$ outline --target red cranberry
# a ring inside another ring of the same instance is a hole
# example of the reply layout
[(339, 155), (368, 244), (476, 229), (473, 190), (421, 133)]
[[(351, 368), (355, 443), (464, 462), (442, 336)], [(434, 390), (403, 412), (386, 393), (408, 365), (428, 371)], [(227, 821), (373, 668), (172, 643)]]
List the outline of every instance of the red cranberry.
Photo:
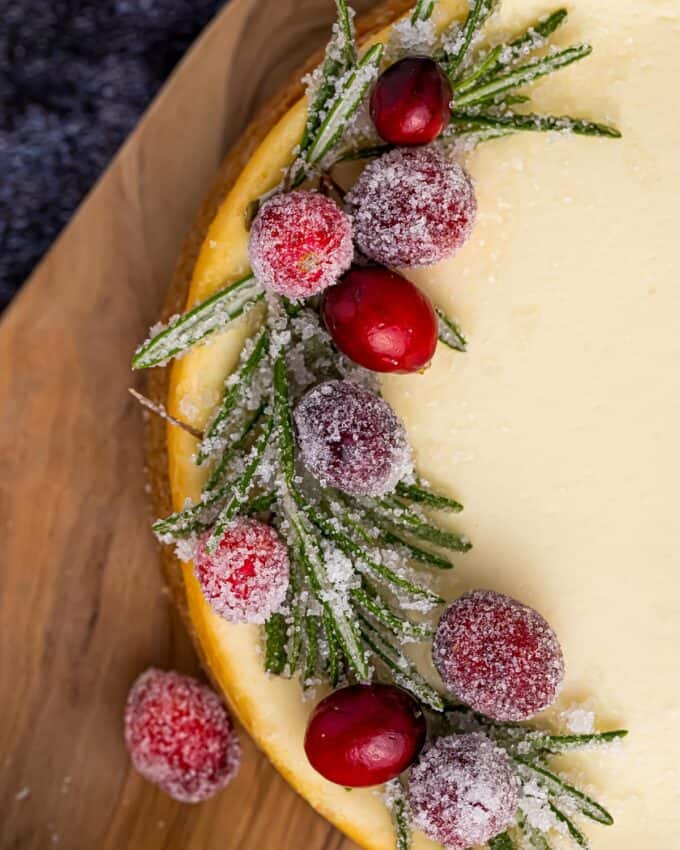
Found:
[(379, 78), (373, 90), (370, 105), (371, 116), (379, 135), (387, 142), (398, 145), (421, 145), (434, 141), (450, 121), (450, 105), (452, 98), (452, 89), (447, 76), (433, 59), (425, 56), (414, 56), (402, 59), (385, 70)]
[(232, 622), (264, 623), (285, 599), (289, 578), (289, 562), (285, 545), (272, 527), (255, 519), (237, 518), (227, 527), (216, 551), (208, 552), (206, 545), (208, 533), (199, 542), (194, 560), (196, 576), (206, 599), (217, 613)]
[(382, 495), (392, 490), (400, 480), (412, 470), (412, 459), (404, 427), (392, 408), (382, 399), (366, 388), (353, 382), (344, 380), (323, 382), (305, 394), (297, 405), (294, 415), (301, 458), (308, 470), (325, 486), (331, 486), (356, 495)]
[(367, 166), (346, 198), (353, 217), (356, 243), (365, 255), (382, 265), (412, 267), (433, 264), (455, 253), (469, 237), (476, 217), (476, 199), (469, 177), (458, 164), (448, 159), (436, 148), (399, 148), (385, 154)]
[(408, 797), (414, 825), (422, 830), (428, 837), (452, 850), (459, 850), (485, 844), (488, 840), (504, 831), (512, 823), (518, 803), (518, 782), (510, 759), (506, 753), (482, 734), (474, 733), (439, 738), (422, 755), (418, 763), (410, 771)]
[(465, 594), (446, 609), (439, 623), (433, 643), (433, 660), (445, 685), (474, 710), (500, 721), (522, 721), (551, 705), (558, 693), (564, 676), (564, 666), (562, 652), (555, 633), (539, 613), (511, 598), (492, 591), (477, 590)]
[(410, 280), (379, 266), (352, 269), (338, 285), (327, 290), (323, 308), (324, 320), (338, 348), (353, 361), (376, 372), (396, 372), (405, 373), (419, 371), (428, 365), (435, 351), (438, 333), (436, 314), (428, 298)]
[(195, 679), (173, 672), (149, 669), (136, 680), (128, 696), (125, 713), (125, 741), (135, 767), (146, 779), (160, 787), (173, 798), (182, 802), (195, 803), (207, 799), (223, 788), (236, 774), (240, 765), (241, 749), (228, 712), (216, 693)]
[(249, 243), (249, 255), (253, 272), (258, 280), (269, 289), (293, 299), (309, 297), (332, 285), (349, 266), (353, 257), (352, 229), (350, 221), (332, 200), (320, 194), (311, 192), (294, 192), (274, 196), (263, 204), (252, 225)]
[(381, 784), (398, 775), (410, 765), (417, 756), (425, 740), (426, 728), (425, 718), (417, 702), (404, 691), (394, 686), (377, 684), (365, 685), (359, 684), (335, 691), (317, 705), (309, 720), (304, 743), (306, 754), (313, 767), (329, 781), (348, 787), (361, 787)]

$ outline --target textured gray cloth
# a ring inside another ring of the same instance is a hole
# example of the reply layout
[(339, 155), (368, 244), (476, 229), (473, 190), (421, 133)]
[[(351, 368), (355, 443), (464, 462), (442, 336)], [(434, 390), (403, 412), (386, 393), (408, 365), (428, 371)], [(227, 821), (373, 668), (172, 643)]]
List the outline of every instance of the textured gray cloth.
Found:
[(135, 124), (139, 116), (182, 54), (217, 10), (224, 0), (0, 0), (0, 309), (5, 306), (69, 218), (75, 208)]

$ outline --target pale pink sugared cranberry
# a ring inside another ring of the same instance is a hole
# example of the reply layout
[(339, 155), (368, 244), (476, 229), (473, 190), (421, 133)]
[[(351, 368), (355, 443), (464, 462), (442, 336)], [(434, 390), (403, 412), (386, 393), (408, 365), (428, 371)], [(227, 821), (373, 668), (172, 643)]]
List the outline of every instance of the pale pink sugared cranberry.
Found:
[(365, 387), (347, 380), (325, 382), (315, 387), (304, 395), (295, 409), (294, 416), (301, 459), (311, 474), (325, 486), (331, 486), (350, 494), (378, 496), (391, 491), (402, 478), (412, 470), (412, 460), (404, 426), (388, 403)]
[(435, 841), (439, 842), (449, 850), (463, 850), (483, 844), (506, 829), (513, 821), (518, 801), (518, 781), (510, 759), (506, 753), (482, 734), (474, 733), (438, 738), (422, 755), (410, 772), (408, 787), (408, 797), (414, 825)]
[(315, 295), (334, 283), (349, 266), (353, 257), (352, 227), (349, 218), (330, 198), (314, 192), (299, 191), (276, 195), (264, 203), (254, 220), (250, 233), (249, 256), (254, 276), (268, 289), (292, 299), (301, 299)]
[(555, 700), (563, 679), (564, 665), (561, 648), (555, 633), (543, 617), (533, 609), (507, 596), (488, 590), (476, 590), (465, 594), (449, 606), (442, 616), (433, 641), (433, 661), (444, 683), (459, 699), (476, 711), (500, 721), (518, 721), (525, 720), (548, 706)]
[(348, 209), (352, 212), (357, 245), (366, 256), (383, 265), (395, 267), (414, 267), (434, 264), (455, 253), (469, 237), (476, 218), (476, 198), (470, 179), (461, 166), (445, 157), (436, 147), (398, 148), (385, 154), (367, 166), (347, 197)]
[(135, 768), (143, 776), (180, 802), (197, 803), (207, 799), (226, 786), (236, 774), (240, 765), (241, 748), (230, 717), (222, 701), (215, 692), (192, 677), (151, 668), (139, 676), (129, 693), (125, 711), (125, 740)]
[(289, 580), (289, 562), (286, 547), (274, 528), (255, 519), (238, 517), (226, 529), (215, 552), (209, 552), (206, 546), (208, 534), (199, 542), (194, 560), (195, 572), (205, 598), (217, 613), (231, 622), (264, 623), (285, 599)]

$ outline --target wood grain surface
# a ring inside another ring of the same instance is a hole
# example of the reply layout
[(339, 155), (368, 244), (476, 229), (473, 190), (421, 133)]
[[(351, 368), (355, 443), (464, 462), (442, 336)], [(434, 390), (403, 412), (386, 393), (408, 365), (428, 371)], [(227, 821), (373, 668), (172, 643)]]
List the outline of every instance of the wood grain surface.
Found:
[[(158, 551), (150, 533), (143, 463), (142, 418), (126, 387), (142, 381), (129, 373), (130, 354), (158, 315), (180, 247), (223, 157), (254, 113), (325, 38), (334, 9), (330, 0), (232, 0), (195, 46), (0, 323), (0, 848), (21, 848), (222, 850), (274, 848), (281, 850), (349, 850), (353, 847), (297, 797), (244, 736), (244, 762), (239, 777), (218, 798), (196, 807), (175, 803), (133, 772), (122, 741), (122, 713), (127, 691), (136, 675), (150, 665), (196, 673), (199, 665), (158, 571)], [(361, 11), (372, 4), (366, 0), (352, 4)]]

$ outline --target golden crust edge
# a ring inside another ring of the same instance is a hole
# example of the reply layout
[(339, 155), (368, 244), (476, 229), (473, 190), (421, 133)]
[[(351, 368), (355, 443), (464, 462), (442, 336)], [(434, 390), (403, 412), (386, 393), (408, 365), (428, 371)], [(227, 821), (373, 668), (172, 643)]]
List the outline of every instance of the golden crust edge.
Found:
[[(172, 315), (184, 310), (194, 268), (203, 241), (220, 205), (255, 151), (270, 130), (305, 92), (300, 81), (303, 74), (319, 63), (323, 52), (317, 51), (277, 94), (263, 105), (222, 161), (208, 192), (183, 243), (171, 282), (166, 292), (159, 319), (164, 322)], [(220, 686), (208, 653), (189, 611), (183, 567), (170, 546), (162, 546), (159, 552), (160, 566), (167, 588), (189, 634), (203, 668), (213, 685), (226, 699), (247, 731), (252, 734), (252, 720)], [(144, 447), (150, 502), (154, 516), (165, 516), (173, 511), (168, 466), (166, 423), (159, 417), (149, 417), (144, 427)], [(360, 17), (357, 22), (357, 34), (362, 41), (391, 24), (412, 6), (412, 0), (385, 0)], [(361, 834), (354, 825), (313, 804), (297, 776), (266, 754), (277, 770), (298, 793), (323, 816), (366, 850), (381, 850), (382, 845), (374, 844), (369, 836)], [(146, 392), (154, 402), (165, 405), (168, 397), (171, 366), (151, 369), (146, 377)]]

